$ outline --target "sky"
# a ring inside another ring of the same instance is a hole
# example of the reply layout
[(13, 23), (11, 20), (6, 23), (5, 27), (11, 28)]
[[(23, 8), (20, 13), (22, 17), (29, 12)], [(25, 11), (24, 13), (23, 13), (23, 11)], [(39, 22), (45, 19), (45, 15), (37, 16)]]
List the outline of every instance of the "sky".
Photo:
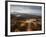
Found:
[(41, 6), (33, 6), (21, 5), (10, 5), (10, 9), (11, 13), (18, 12), (19, 13), (23, 13), (35, 15), (40, 15), (41, 17)]

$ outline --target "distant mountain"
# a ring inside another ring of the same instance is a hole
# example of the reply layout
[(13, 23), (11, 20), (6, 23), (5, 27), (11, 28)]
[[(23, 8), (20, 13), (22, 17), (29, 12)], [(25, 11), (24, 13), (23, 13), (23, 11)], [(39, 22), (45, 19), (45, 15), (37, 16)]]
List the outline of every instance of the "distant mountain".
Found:
[(17, 17), (25, 18), (37, 16), (39, 15), (35, 15), (23, 13), (14, 12), (10, 14)]

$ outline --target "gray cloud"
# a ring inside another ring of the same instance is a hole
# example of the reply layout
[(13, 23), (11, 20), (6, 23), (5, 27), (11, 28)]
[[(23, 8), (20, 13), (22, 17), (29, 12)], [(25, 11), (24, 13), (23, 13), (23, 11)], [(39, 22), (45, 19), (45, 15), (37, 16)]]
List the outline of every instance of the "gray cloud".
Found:
[(41, 6), (32, 6), (20, 5), (11, 5), (11, 13), (17, 12), (22, 13), (30, 14), (37, 15), (41, 15)]

